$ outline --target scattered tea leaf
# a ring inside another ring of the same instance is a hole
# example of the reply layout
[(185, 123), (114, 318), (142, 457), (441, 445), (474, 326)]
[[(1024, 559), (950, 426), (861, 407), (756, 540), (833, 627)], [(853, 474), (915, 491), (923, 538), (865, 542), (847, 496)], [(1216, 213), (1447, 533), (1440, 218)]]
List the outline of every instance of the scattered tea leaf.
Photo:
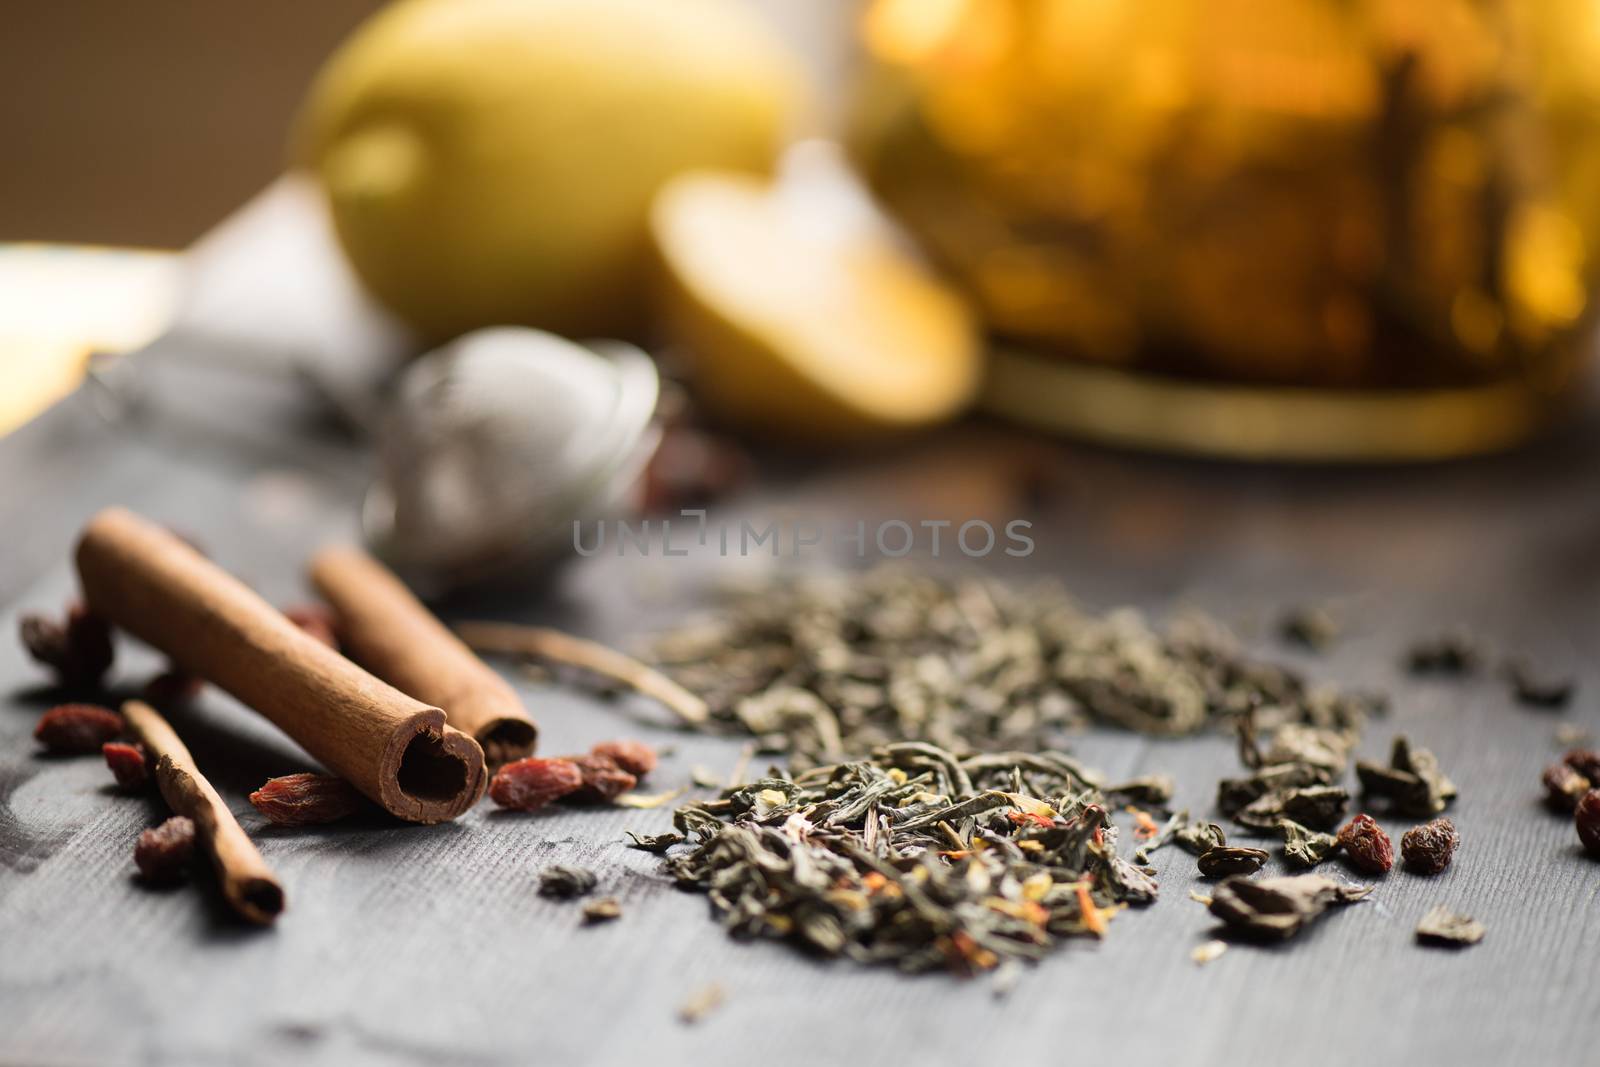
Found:
[(1452, 911), (1444, 905), (1436, 905), (1423, 917), (1416, 929), (1416, 936), (1419, 943), (1424, 944), (1458, 948), (1472, 945), (1481, 941), (1487, 932), (1485, 926), (1476, 920)]
[(585, 904), (582, 911), (584, 922), (590, 925), (616, 920), (622, 916), (622, 909), (618, 900), (614, 897), (605, 897)]
[(1230, 877), (1218, 885), (1209, 906), (1211, 913), (1221, 919), (1237, 934), (1267, 940), (1283, 940), (1294, 936), (1331, 906), (1355, 903), (1370, 894), (1372, 887), (1353, 886), (1316, 874), (1302, 875), (1255, 880), (1242, 876)]
[(569, 865), (554, 865), (542, 872), (539, 881), (539, 895), (557, 899), (569, 899), (587, 894), (595, 888), (598, 880), (593, 872), (585, 868)]
[(1314, 831), (1291, 819), (1286, 818), (1279, 821), (1279, 828), (1284, 837), (1284, 853), (1287, 861), (1297, 866), (1307, 868), (1313, 867), (1325, 861), (1340, 846), (1336, 834)]

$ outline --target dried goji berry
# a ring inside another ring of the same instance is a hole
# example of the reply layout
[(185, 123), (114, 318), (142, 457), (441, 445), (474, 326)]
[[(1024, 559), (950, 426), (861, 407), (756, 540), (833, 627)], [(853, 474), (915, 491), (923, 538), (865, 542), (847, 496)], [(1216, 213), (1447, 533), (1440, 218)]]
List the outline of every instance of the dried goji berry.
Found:
[(496, 771), (489, 787), (490, 798), (500, 807), (526, 811), (535, 810), (572, 793), (584, 785), (584, 774), (572, 759), (531, 757), (505, 764)]
[(1408, 868), (1422, 874), (1438, 874), (1448, 866), (1459, 843), (1459, 835), (1449, 818), (1437, 818), (1407, 831), (1402, 838), (1402, 854)]
[(1350, 820), (1338, 833), (1338, 842), (1344, 849), (1352, 865), (1365, 872), (1377, 874), (1389, 871), (1393, 865), (1393, 850), (1392, 841), (1373, 818), (1366, 814), (1359, 814)]
[(195, 825), (188, 817), (173, 816), (155, 828), (145, 830), (139, 837), (134, 850), (135, 863), (142, 877), (152, 883), (168, 883), (181, 877), (193, 853), (195, 841)]
[(577, 766), (582, 779), (580, 788), (567, 795), (566, 800), (582, 803), (608, 803), (637, 786), (637, 778), (606, 756), (591, 754), (580, 756), (567, 757)]
[(110, 625), (79, 602), (69, 606), (64, 622), (37, 614), (24, 615), (20, 621), (21, 639), (32, 658), (52, 668), (61, 684), (69, 686), (97, 686), (114, 662), (114, 648)]
[(340, 647), (336, 625), (336, 618), (332, 611), (323, 605), (315, 604), (303, 604), (283, 608), (283, 614), (300, 629), (324, 644), (337, 651)]
[(63, 704), (49, 709), (38, 721), (33, 736), (51, 752), (58, 754), (85, 754), (100, 751), (105, 743), (118, 737), (124, 731), (124, 722), (119, 714), (107, 708), (89, 704)]
[(146, 751), (141, 744), (114, 741), (103, 743), (101, 751), (119, 787), (128, 790), (142, 789), (149, 782), (149, 769)]
[(1585, 794), (1577, 804), (1575, 812), (1575, 824), (1580, 839), (1587, 853), (1600, 859), (1600, 789), (1594, 789)]
[(592, 747), (591, 754), (610, 759), (626, 772), (640, 778), (650, 773), (657, 765), (657, 754), (651, 747), (639, 741), (623, 739), (598, 743)]
[(364, 797), (346, 781), (335, 776), (304, 772), (269, 779), (264, 785), (249, 795), (251, 804), (271, 822), (277, 825), (308, 825), (332, 822), (355, 813), (364, 806)]

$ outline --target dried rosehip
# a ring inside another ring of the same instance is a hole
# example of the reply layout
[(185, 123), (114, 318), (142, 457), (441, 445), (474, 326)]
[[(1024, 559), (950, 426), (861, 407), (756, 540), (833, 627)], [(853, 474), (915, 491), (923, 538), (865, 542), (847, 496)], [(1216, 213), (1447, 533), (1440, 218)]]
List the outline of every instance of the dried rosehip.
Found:
[(1403, 858), (1407, 867), (1415, 872), (1429, 875), (1438, 874), (1448, 867), (1459, 844), (1459, 834), (1448, 818), (1437, 818), (1407, 831), (1403, 836), (1401, 845)]
[(149, 782), (149, 769), (146, 751), (141, 744), (113, 741), (103, 743), (101, 751), (119, 787), (129, 791), (143, 788)]
[(1585, 794), (1577, 804), (1575, 812), (1575, 825), (1580, 839), (1586, 851), (1595, 858), (1600, 858), (1600, 789), (1594, 789)]
[(98, 686), (115, 659), (110, 626), (80, 603), (70, 605), (64, 622), (36, 614), (26, 615), (20, 621), (21, 639), (33, 659), (52, 668), (63, 686)]
[(1360, 814), (1350, 820), (1338, 833), (1338, 842), (1344, 849), (1351, 864), (1361, 871), (1374, 874), (1389, 872), (1393, 865), (1393, 848), (1391, 839), (1370, 815)]
[(301, 630), (336, 651), (340, 648), (336, 625), (336, 618), (332, 611), (323, 605), (315, 604), (304, 604), (287, 607), (282, 613)]
[(1600, 782), (1600, 751), (1589, 749), (1574, 749), (1567, 752), (1563, 759), (1565, 764), (1592, 782)]
[(500, 807), (526, 811), (536, 810), (581, 788), (584, 784), (584, 774), (572, 759), (531, 757), (505, 764), (496, 771), (488, 790), (491, 799)]
[(272, 823), (286, 826), (311, 825), (332, 822), (358, 812), (365, 804), (362, 794), (344, 780), (334, 776), (306, 772), (272, 778), (248, 796), (251, 804)]
[(1591, 781), (1568, 764), (1564, 762), (1550, 765), (1543, 772), (1541, 780), (1546, 792), (1546, 804), (1556, 811), (1571, 811), (1575, 809), (1579, 800), (1594, 785)]
[(170, 883), (181, 877), (193, 853), (195, 841), (195, 825), (188, 817), (173, 816), (155, 828), (146, 830), (138, 837), (134, 853), (134, 861), (142, 877), (152, 884)]
[(657, 765), (657, 754), (650, 746), (635, 740), (615, 740), (595, 744), (590, 751), (594, 755), (609, 758), (626, 772), (640, 778), (649, 774)]
[(567, 795), (566, 799), (580, 803), (608, 803), (637, 786), (637, 778), (606, 756), (592, 754), (568, 758), (576, 765), (582, 777), (581, 787)]
[(54, 754), (85, 754), (99, 751), (106, 742), (116, 738), (124, 732), (124, 722), (119, 714), (107, 708), (89, 704), (63, 704), (50, 709), (38, 720), (33, 736)]

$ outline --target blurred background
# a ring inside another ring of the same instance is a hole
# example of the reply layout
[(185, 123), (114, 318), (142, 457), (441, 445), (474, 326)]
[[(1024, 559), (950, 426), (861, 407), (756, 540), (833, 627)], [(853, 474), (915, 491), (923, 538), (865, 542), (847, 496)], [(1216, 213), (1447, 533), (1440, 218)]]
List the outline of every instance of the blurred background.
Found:
[[(1585, 0), (1289, 0), (1268, 6), (1239, 0), (596, 0), (351, 0), (235, 8), (180, 2), (133, 6), (92, 1), (35, 8), (0, 39), (0, 123), (9, 151), (0, 208), (0, 430), (17, 427), (90, 371), (120, 404), (138, 392), (138, 374), (114, 374), (106, 357), (150, 346), (149, 364), (200, 360), (290, 379), (371, 445), (381, 470), (363, 511), (369, 538), (392, 559), (442, 573), (538, 551), (527, 531), (576, 512), (669, 506), (729, 483), (743, 447), (870, 451), (974, 415), (1046, 436), (1246, 462), (1385, 463), (1440, 460), (1516, 448), (1580, 409), (1592, 343), (1600, 205), (1600, 7)], [(461, 531), (495, 500), (490, 532)]]

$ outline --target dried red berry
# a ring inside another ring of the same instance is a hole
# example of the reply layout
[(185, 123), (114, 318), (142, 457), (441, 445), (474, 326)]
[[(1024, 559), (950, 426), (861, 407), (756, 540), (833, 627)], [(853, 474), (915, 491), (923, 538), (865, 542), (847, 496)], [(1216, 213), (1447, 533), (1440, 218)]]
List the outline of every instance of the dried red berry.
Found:
[(608, 803), (637, 786), (637, 778), (608, 756), (590, 754), (568, 758), (579, 768), (582, 779), (581, 787), (568, 795), (566, 799), (580, 803)]
[(1589, 749), (1572, 749), (1565, 754), (1564, 759), (1565, 764), (1592, 782), (1600, 782), (1600, 751)]
[(340, 648), (336, 624), (336, 618), (331, 610), (321, 604), (304, 604), (287, 607), (282, 613), (301, 630), (336, 651)]
[(1580, 798), (1593, 787), (1593, 783), (1566, 762), (1549, 765), (1540, 778), (1546, 791), (1546, 804), (1554, 810), (1563, 811), (1574, 811)]
[(114, 741), (103, 743), (101, 751), (119, 787), (129, 791), (143, 788), (149, 782), (149, 769), (146, 751), (141, 744)]
[(492, 800), (500, 807), (526, 811), (536, 810), (581, 788), (584, 784), (584, 774), (572, 759), (531, 757), (505, 764), (496, 771), (488, 790)]
[(172, 882), (181, 877), (193, 853), (195, 841), (195, 825), (188, 817), (173, 816), (156, 828), (145, 830), (139, 837), (134, 850), (134, 861), (141, 875), (146, 881), (157, 884)]
[(70, 605), (63, 623), (39, 614), (25, 615), (20, 621), (21, 638), (30, 655), (37, 661), (53, 668), (61, 685), (93, 687), (99, 684), (114, 661), (114, 649), (110, 626), (80, 603)]
[(1575, 825), (1580, 839), (1587, 853), (1600, 859), (1600, 789), (1594, 789), (1585, 794), (1577, 804), (1575, 812)]
[(85, 754), (100, 751), (104, 744), (122, 734), (125, 726), (122, 717), (111, 709), (89, 704), (63, 704), (50, 709), (39, 719), (34, 732), (35, 738), (51, 752), (57, 754)]
[(1448, 818), (1437, 818), (1407, 831), (1403, 836), (1401, 844), (1403, 858), (1407, 867), (1415, 872), (1429, 875), (1441, 873), (1451, 862), (1454, 852), (1459, 844), (1459, 834)]
[(203, 680), (174, 667), (150, 679), (141, 693), (145, 701), (159, 708), (167, 708), (186, 703), (198, 696), (204, 684)]
[(591, 754), (611, 759), (615, 763), (623, 770), (639, 778), (647, 775), (657, 766), (657, 754), (651, 747), (639, 741), (623, 739), (598, 743), (592, 747)]
[(291, 826), (321, 824), (335, 821), (359, 811), (365, 804), (363, 796), (346, 781), (335, 776), (306, 772), (271, 778), (261, 787), (249, 795), (250, 803), (273, 824)]
[(1391, 839), (1370, 815), (1360, 814), (1350, 820), (1338, 833), (1338, 842), (1344, 849), (1351, 864), (1361, 871), (1374, 874), (1389, 872), (1393, 865), (1393, 848)]

